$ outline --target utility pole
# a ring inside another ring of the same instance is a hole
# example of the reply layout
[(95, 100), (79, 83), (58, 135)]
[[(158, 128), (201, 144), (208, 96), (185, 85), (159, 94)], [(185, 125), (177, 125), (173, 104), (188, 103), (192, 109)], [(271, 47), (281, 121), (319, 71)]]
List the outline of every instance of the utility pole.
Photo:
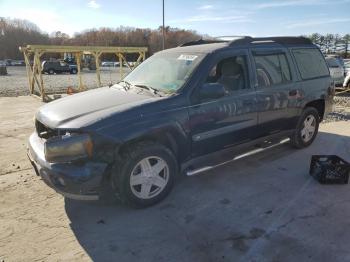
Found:
[(164, 0), (162, 0), (162, 7), (163, 13), (162, 11), (163, 16), (163, 20), (162, 33), (162, 48), (164, 51), (165, 47), (165, 30), (164, 26), (165, 28), (164, 15)]

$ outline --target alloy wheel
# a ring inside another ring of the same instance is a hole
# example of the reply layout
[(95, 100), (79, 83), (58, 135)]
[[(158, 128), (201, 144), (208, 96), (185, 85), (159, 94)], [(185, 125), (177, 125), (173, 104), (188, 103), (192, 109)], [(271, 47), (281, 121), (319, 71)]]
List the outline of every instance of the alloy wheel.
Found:
[(161, 158), (156, 156), (152, 156), (143, 159), (139, 162), (136, 165), (133, 169), (130, 176), (130, 185), (132, 193), (139, 198), (144, 199), (148, 199), (152, 198), (156, 196), (162, 192), (166, 186), (169, 180), (169, 168), (166, 162)]
[(301, 137), (304, 142), (307, 142), (311, 140), (315, 132), (316, 128), (316, 120), (314, 116), (312, 115), (308, 115), (305, 119), (303, 123), (303, 127), (301, 130)]

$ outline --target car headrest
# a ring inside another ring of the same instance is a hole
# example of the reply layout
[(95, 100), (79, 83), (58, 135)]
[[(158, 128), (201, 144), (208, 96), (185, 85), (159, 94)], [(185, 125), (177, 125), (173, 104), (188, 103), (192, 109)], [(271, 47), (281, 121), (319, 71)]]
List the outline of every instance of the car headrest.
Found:
[(242, 72), (242, 68), (241, 65), (233, 61), (226, 61), (222, 64), (221, 71), (221, 75), (224, 76), (233, 76), (241, 73)]

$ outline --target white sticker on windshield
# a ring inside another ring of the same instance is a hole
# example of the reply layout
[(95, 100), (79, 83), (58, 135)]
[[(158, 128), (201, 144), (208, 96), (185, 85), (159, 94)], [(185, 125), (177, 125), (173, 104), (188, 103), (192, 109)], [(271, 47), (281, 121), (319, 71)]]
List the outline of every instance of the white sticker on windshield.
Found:
[(188, 55), (182, 54), (176, 59), (180, 60), (193, 61), (199, 56), (193, 55)]

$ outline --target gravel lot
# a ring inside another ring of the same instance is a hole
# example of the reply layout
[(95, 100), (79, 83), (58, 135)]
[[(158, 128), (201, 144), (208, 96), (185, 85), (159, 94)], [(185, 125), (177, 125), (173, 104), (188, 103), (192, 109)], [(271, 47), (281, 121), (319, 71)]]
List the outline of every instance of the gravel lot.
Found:
[[(24, 66), (7, 66), (8, 75), (4, 76), (0, 76), (0, 96), (20, 96), (29, 94), (29, 87), (27, 75), (26, 70)], [(78, 76), (69, 74), (59, 74), (57, 75), (43, 75), (44, 84), (45, 88), (48, 92), (59, 92), (66, 91), (67, 87), (78, 87)], [(111, 68), (113, 67), (105, 68), (101, 67), (101, 81), (102, 85), (107, 85), (111, 83), (116, 83), (119, 79), (119, 68)], [(96, 72), (85, 69), (82, 72), (83, 82), (87, 89), (93, 88), (97, 88), (97, 81)], [(125, 73), (129, 71), (128, 69), (124, 68)]]
[(0, 193), (0, 261), (169, 261), (205, 261), (269, 261), (350, 261), (349, 241), (350, 185), (321, 185), (308, 175), (310, 157), (314, 154), (337, 154), (350, 162), (350, 122), (342, 121), (321, 124), (319, 134), (311, 146), (302, 150), (294, 150), (287, 144), (228, 164), (196, 176), (179, 179), (169, 197), (156, 206), (141, 210), (134, 210), (117, 204), (109, 205), (92, 202), (82, 202), (65, 199), (48, 187), (35, 174), (26, 156), (26, 145), (29, 134), (33, 131), (32, 115), (42, 103), (37, 99), (28, 96), (20, 97), (0, 97)]

